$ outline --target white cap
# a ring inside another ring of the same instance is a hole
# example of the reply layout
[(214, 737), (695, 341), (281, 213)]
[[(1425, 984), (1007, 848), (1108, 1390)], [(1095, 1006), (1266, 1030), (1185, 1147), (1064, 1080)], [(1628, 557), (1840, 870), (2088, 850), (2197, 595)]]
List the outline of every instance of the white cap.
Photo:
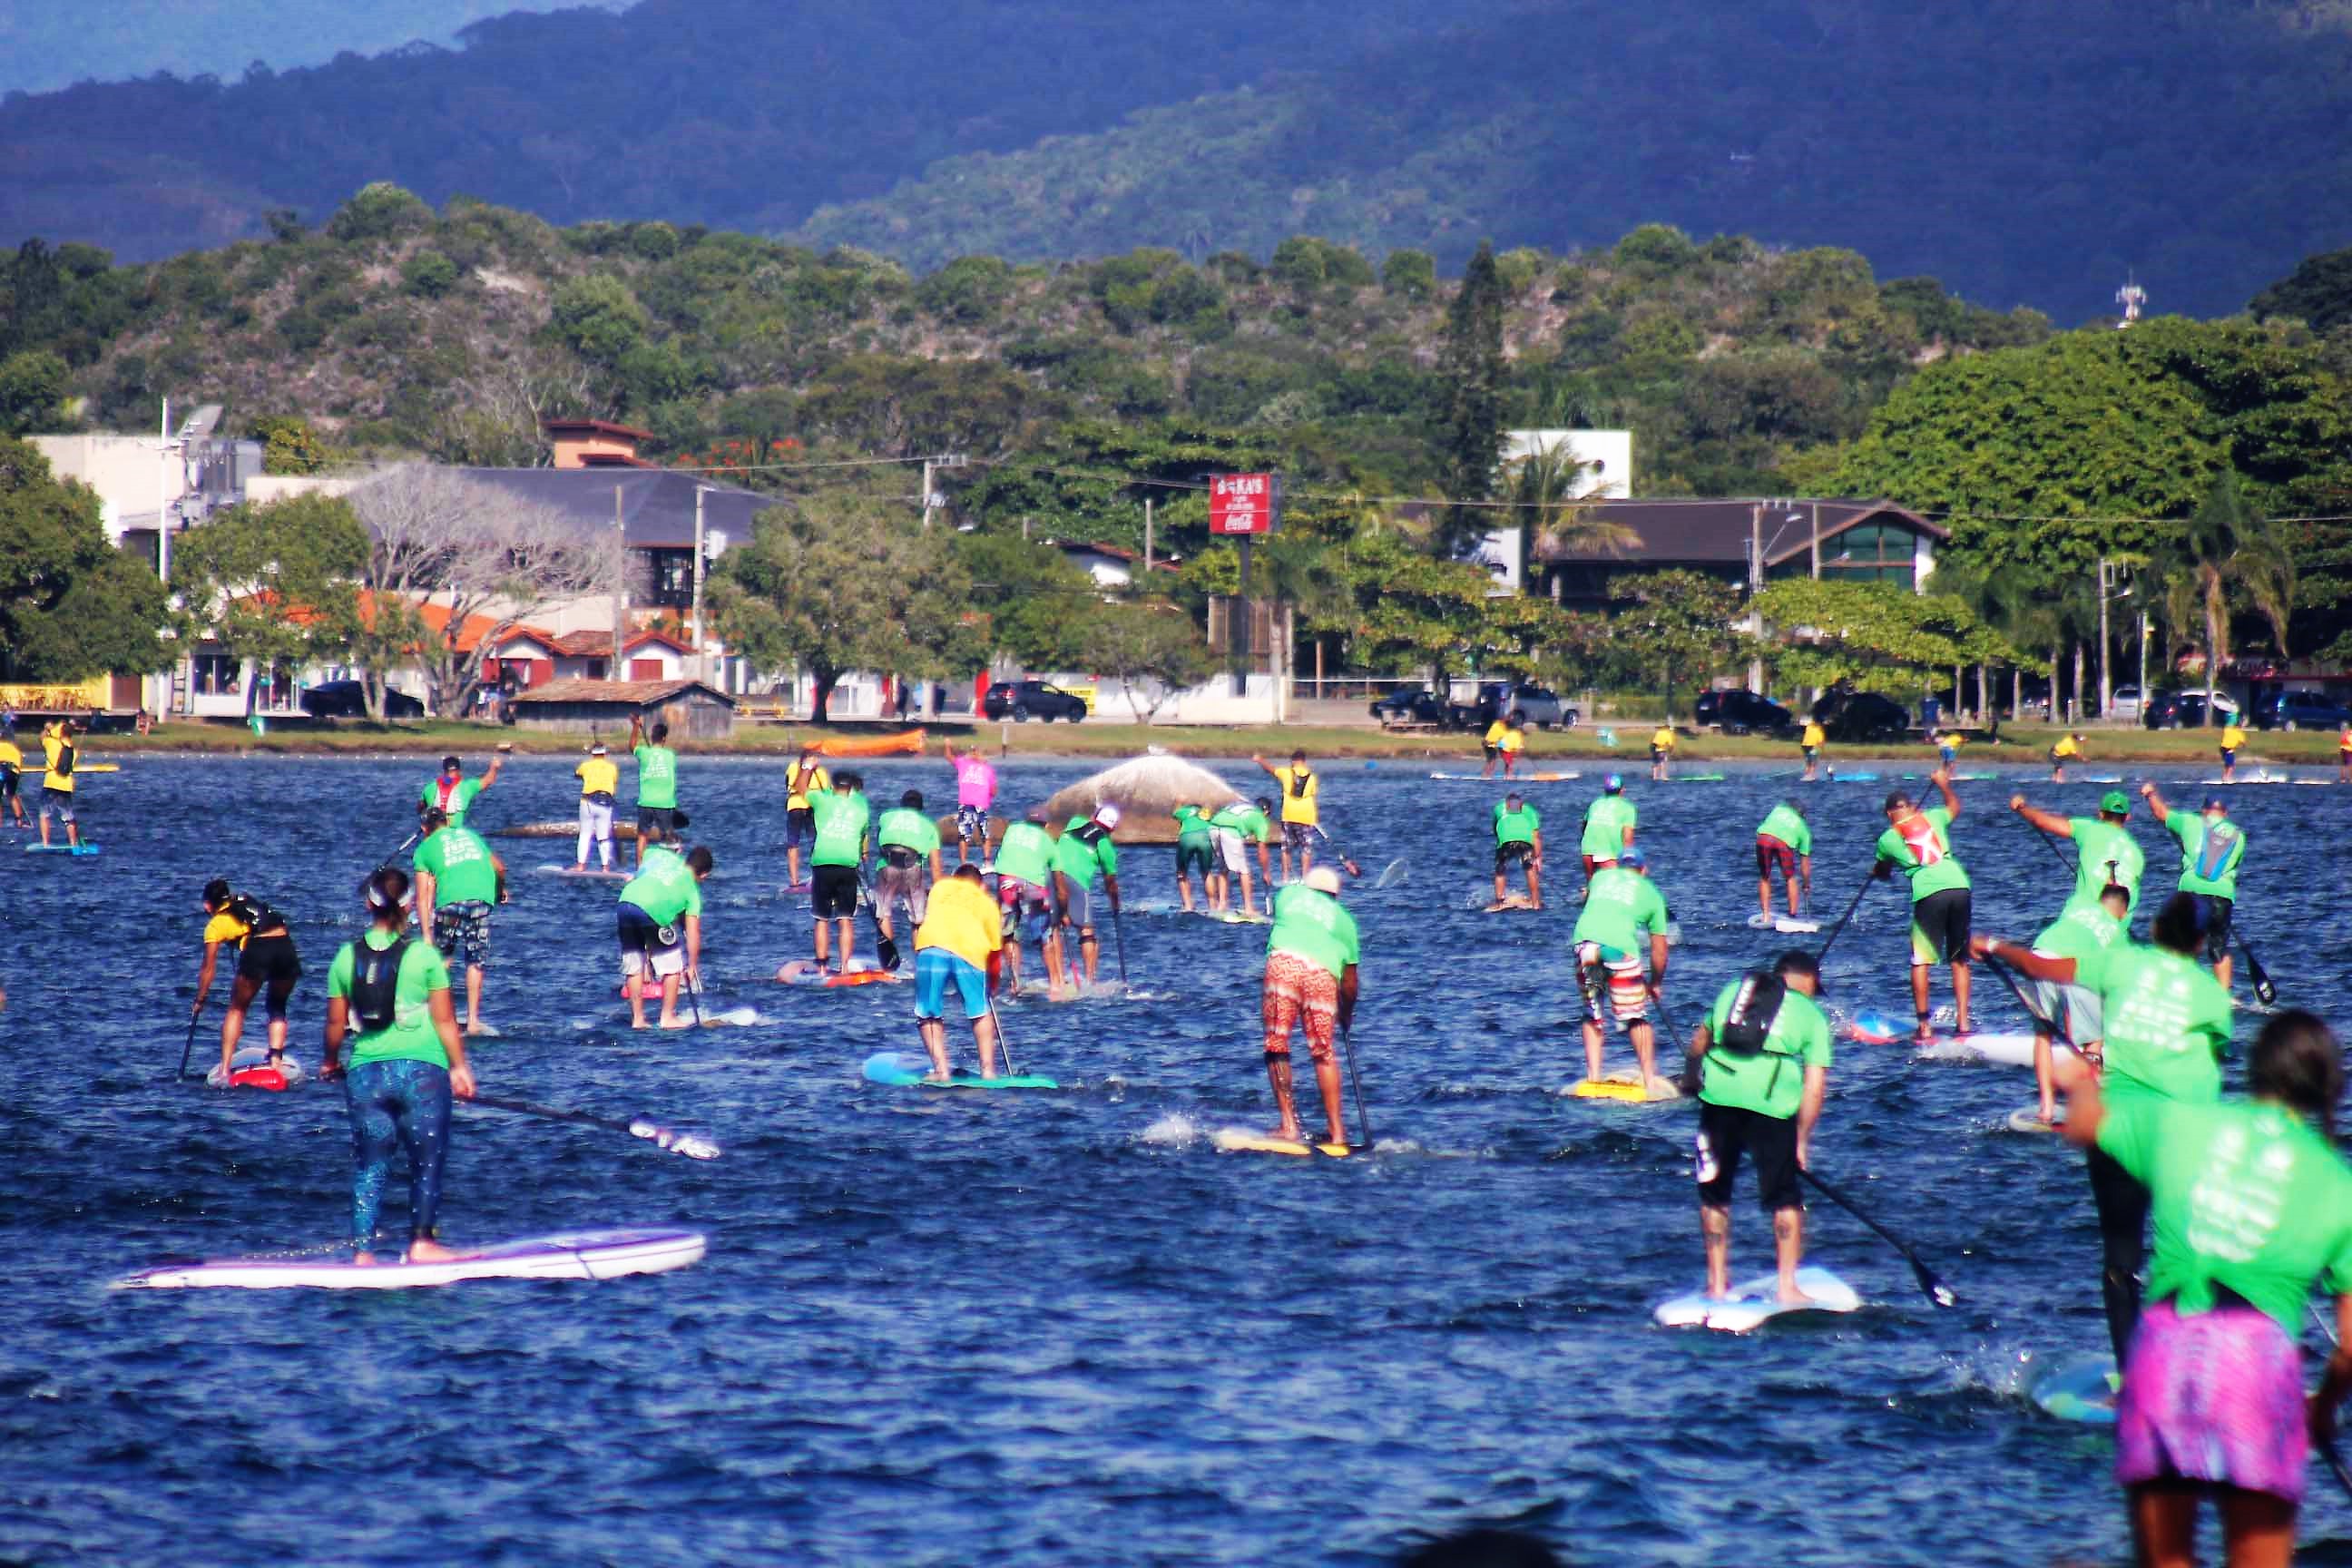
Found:
[(1341, 885), (1338, 872), (1328, 866), (1318, 866), (1309, 870), (1305, 877), (1305, 886), (1309, 889), (1335, 896), (1341, 892)]
[(1102, 803), (1094, 813), (1094, 820), (1107, 828), (1115, 828), (1122, 816), (1119, 807), (1114, 803)]

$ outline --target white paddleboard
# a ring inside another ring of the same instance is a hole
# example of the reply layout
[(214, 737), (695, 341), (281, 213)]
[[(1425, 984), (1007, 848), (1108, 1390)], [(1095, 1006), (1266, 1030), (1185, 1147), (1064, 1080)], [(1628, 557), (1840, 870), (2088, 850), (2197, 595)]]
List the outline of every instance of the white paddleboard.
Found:
[(2012, 1033), (1978, 1033), (1966, 1036), (1940, 1037), (1918, 1051), (1919, 1059), (2016, 1067), (2032, 1067), (2033, 1060), (2034, 1035)]
[(1654, 1321), (1665, 1327), (1703, 1327), (1728, 1332), (1749, 1332), (1773, 1318), (1805, 1313), (1850, 1313), (1861, 1308), (1861, 1299), (1852, 1288), (1827, 1268), (1805, 1265), (1797, 1270), (1796, 1284), (1811, 1300), (1805, 1304), (1791, 1307), (1778, 1300), (1778, 1275), (1769, 1275), (1737, 1284), (1727, 1300), (1709, 1299), (1702, 1290), (1671, 1299), (1654, 1310)]
[(702, 1233), (673, 1228), (623, 1228), (562, 1233), (464, 1250), (449, 1260), (414, 1263), (385, 1261), (363, 1268), (345, 1259), (265, 1257), (161, 1266), (114, 1280), (113, 1289), (195, 1289), (199, 1288), (391, 1289), (492, 1279), (603, 1279), (676, 1269), (696, 1263), (705, 1255), (708, 1241)]
[(2046, 1134), (2059, 1131), (2063, 1126), (2063, 1117), (2055, 1122), (2046, 1122), (2041, 1120), (2038, 1107), (2028, 1106), (2011, 1112), (2006, 1120), (2006, 1125), (2011, 1131), (2033, 1134)]

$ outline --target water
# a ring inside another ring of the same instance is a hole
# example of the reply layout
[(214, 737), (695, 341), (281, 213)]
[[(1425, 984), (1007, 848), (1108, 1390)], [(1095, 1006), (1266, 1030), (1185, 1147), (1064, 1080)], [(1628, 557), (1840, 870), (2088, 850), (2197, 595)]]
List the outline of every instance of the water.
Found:
[[(915, 1046), (906, 987), (791, 991), (764, 978), (807, 946), (805, 900), (782, 899), (780, 767), (688, 760), (683, 797), (719, 858), (706, 924), (714, 999), (769, 1020), (749, 1028), (631, 1036), (613, 991), (609, 884), (572, 884), (530, 869), (570, 859), (568, 841), (502, 839), (518, 900), (499, 917), (487, 1014), (505, 1033), (474, 1050), (486, 1090), (709, 1131), (728, 1154), (700, 1164), (615, 1134), (461, 1110), (443, 1221), (453, 1238), (487, 1240), (583, 1224), (689, 1223), (710, 1233), (710, 1257), (690, 1271), (598, 1286), (492, 1284), (366, 1299), (290, 1293), (107, 1293), (107, 1279), (144, 1263), (332, 1243), (347, 1223), (347, 1123), (332, 1089), (228, 1095), (173, 1084), (197, 953), (196, 889), (223, 874), (299, 915), (299, 1054), (314, 1062), (326, 963), (356, 927), (355, 879), (406, 834), (419, 762), (145, 760), (84, 785), (99, 858), (21, 858), (0, 952), (13, 1044), (0, 1224), (9, 1289), (0, 1294), (0, 1555), (29, 1561), (979, 1563), (1380, 1562), (1427, 1530), (1520, 1517), (1591, 1562), (1995, 1564), (2119, 1560), (2126, 1541), (2104, 1436), (2041, 1418), (2021, 1394), (2033, 1369), (2103, 1348), (2090, 1211), (2077, 1157), (2002, 1124), (2032, 1093), (2018, 1070), (1914, 1064), (1904, 1048), (1840, 1046), (1815, 1162), (1914, 1240), (1962, 1300), (1930, 1308), (1897, 1258), (1835, 1209), (1815, 1208), (1811, 1251), (1864, 1293), (1863, 1313), (1741, 1340), (1654, 1329), (1648, 1308), (1700, 1279), (1686, 1110), (1564, 1100), (1580, 1067), (1565, 954), (1577, 819), (1595, 781), (1530, 786), (1548, 820), (1554, 908), (1487, 918), (1489, 790), (1394, 764), (1328, 770), (1327, 816), (1366, 868), (1410, 857), (1396, 886), (1355, 892), (1367, 963), (1356, 1043), (1381, 1153), (1339, 1163), (1215, 1153), (1212, 1130), (1271, 1125), (1255, 1028), (1263, 930), (1131, 911), (1126, 939), (1134, 985), (1177, 1000), (1020, 1005), (1004, 1017), (1020, 1068), (1061, 1077), (1069, 1093), (935, 1098), (861, 1082), (867, 1054)], [(1632, 787), (1656, 874), (1685, 929), (1667, 995), (1685, 1028), (1717, 984), (1791, 940), (1753, 931), (1752, 827), (1789, 779)], [(2352, 930), (2324, 867), (2347, 848), (2342, 794), (2278, 787), (2233, 794), (2252, 841), (2245, 922), (2286, 1000), (2331, 1004), (2347, 981)], [(2030, 937), (2067, 884), (2038, 839), (2003, 808), (2011, 781), (1967, 786), (1956, 847), (1976, 877), (1979, 929)], [(1878, 889), (1831, 956), (1830, 1004), (1904, 1012), (1904, 903)], [(1881, 785), (1809, 785), (1825, 924), (1866, 869)], [(520, 759), (482, 802), (481, 825), (565, 816), (575, 789), (563, 764)], [(2352, 1555), (2352, 1509), (2315, 1472), (2304, 1537)], [(1769, 1239), (1745, 1178), (1735, 1215), (1735, 1269), (1766, 1272)], [(1024, 803), (1087, 771), (1077, 764), (1013, 763), (1006, 795)], [(876, 800), (913, 784), (948, 796), (938, 763), (868, 765)], [(1166, 850), (1129, 857), (1129, 898), (1170, 901)], [(2019, 778), (2034, 799), (2087, 813), (2099, 789)], [(1986, 986), (1985, 1026), (2017, 1026), (2011, 999)], [(2176, 858), (2141, 816), (2152, 868)]]

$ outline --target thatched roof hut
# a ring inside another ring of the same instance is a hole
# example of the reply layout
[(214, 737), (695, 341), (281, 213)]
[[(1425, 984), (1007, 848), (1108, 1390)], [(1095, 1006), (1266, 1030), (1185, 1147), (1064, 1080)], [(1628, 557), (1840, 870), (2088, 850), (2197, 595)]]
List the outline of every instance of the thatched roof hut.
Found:
[(1172, 813), (1179, 805), (1192, 804), (1213, 810), (1245, 794), (1228, 781), (1189, 761), (1170, 755), (1149, 755), (1130, 760), (1067, 786), (1048, 799), (1042, 806), (1049, 825), (1057, 831), (1073, 816), (1088, 814), (1104, 802), (1118, 805), (1122, 816), (1115, 836), (1120, 844), (1174, 844), (1177, 833)]

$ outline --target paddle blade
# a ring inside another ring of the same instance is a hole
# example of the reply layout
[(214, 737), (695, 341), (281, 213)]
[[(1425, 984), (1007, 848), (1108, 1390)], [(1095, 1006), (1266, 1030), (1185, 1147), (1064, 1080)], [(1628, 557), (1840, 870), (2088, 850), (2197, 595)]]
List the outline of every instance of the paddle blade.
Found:
[(877, 952), (878, 961), (882, 968), (887, 971), (896, 971), (901, 965), (901, 955), (894, 938), (887, 936), (877, 936)]
[(1957, 1295), (1916, 1258), (1909, 1258), (1918, 1286), (1932, 1302), (1941, 1309), (1949, 1309), (1958, 1306)]
[(634, 1136), (652, 1142), (658, 1148), (696, 1160), (717, 1160), (723, 1152), (715, 1142), (693, 1134), (682, 1134), (640, 1119), (630, 1122), (628, 1130)]
[(2268, 974), (2250, 948), (2243, 948), (2246, 957), (2250, 982), (2259, 1001), (2266, 1007), (2276, 1005), (2277, 992)]

